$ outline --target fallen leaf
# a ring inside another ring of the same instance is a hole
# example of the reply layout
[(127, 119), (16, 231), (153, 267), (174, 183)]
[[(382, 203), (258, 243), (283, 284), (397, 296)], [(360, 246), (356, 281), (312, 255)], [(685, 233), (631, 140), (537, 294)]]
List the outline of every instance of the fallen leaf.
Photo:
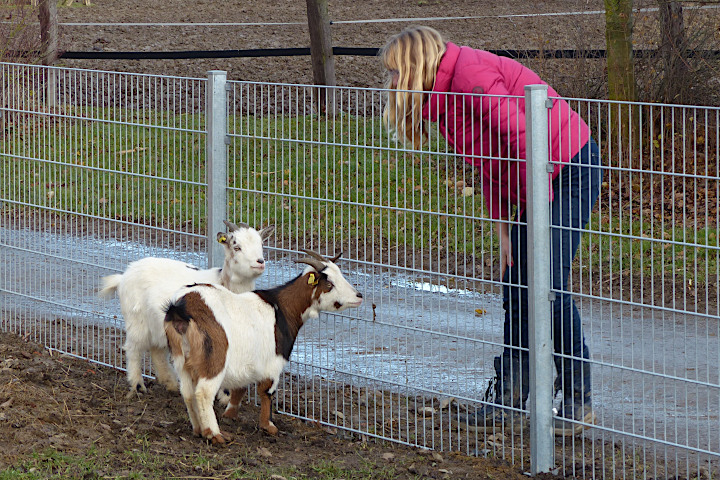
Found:
[(503, 445), (505, 441), (505, 437), (503, 435), (499, 434), (492, 434), (487, 437), (486, 443), (492, 445)]
[(272, 454), (267, 448), (263, 447), (258, 447), (257, 449), (257, 453), (263, 457), (269, 458), (273, 456)]
[[(146, 150), (146, 148), (140, 147), (136, 147), (136, 148), (125, 150), (115, 153), (118, 155), (136, 152), (137, 151), (142, 151)], [(81, 152), (78, 152), (78, 156), (80, 153)]]
[(428, 416), (432, 416), (435, 411), (434, 407), (427, 406), (419, 409), (418, 411), (422, 416), (426, 417)]

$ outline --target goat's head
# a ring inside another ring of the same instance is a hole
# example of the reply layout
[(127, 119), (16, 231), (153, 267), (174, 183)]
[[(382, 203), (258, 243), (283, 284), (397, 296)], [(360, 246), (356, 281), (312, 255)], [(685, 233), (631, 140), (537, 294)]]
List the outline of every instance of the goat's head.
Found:
[(331, 259), (327, 259), (314, 252), (307, 250), (302, 250), (309, 255), (296, 261), (308, 265), (303, 272), (302, 277), (307, 279), (308, 284), (315, 286), (314, 298), (316, 302), (316, 309), (320, 311), (337, 312), (350, 308), (358, 307), (362, 304), (363, 298), (362, 294), (346, 280), (336, 264), (342, 253)]
[(229, 268), (236, 274), (248, 278), (259, 277), (265, 270), (265, 260), (263, 254), (263, 241), (270, 237), (275, 229), (273, 224), (258, 231), (244, 223), (236, 225), (228, 221), (224, 221), (229, 231), (217, 233), (217, 240), (225, 247), (225, 259), (224, 268)]

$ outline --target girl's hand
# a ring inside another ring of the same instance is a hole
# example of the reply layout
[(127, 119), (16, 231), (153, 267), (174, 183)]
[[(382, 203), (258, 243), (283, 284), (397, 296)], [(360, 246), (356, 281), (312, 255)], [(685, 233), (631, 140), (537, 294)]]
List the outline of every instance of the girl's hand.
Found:
[(512, 255), (512, 244), (509, 235), (509, 225), (504, 222), (498, 222), (496, 225), (496, 230), (500, 243), (500, 282), (504, 277), (505, 272), (508, 266), (513, 267), (514, 263)]

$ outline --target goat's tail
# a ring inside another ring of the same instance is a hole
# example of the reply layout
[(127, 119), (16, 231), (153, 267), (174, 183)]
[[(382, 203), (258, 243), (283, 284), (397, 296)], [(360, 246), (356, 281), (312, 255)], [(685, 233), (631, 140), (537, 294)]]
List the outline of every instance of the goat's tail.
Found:
[(116, 292), (119, 285), (121, 281), (122, 274), (114, 274), (102, 278), (102, 289), (98, 293), (99, 296), (105, 298), (109, 298)]
[(187, 332), (191, 318), (190, 314), (187, 310), (187, 304), (184, 296), (164, 307), (166, 313), (165, 318), (165, 327), (166, 333), (171, 325), (178, 334), (183, 335)]
[(166, 312), (164, 323), (164, 328), (170, 351), (176, 368), (183, 363), (178, 364), (179, 358), (183, 358), (183, 337), (188, 330), (191, 318), (187, 310), (187, 305), (184, 296), (177, 300), (164, 305), (162, 309)]

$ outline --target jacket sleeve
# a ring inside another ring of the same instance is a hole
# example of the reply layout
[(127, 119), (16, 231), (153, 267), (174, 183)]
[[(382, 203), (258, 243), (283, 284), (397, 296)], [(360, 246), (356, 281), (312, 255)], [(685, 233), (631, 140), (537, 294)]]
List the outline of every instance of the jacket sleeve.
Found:
[(525, 110), (523, 97), (511, 96), (502, 76), (496, 68), (482, 68), (474, 66), (465, 68), (463, 72), (465, 87), (469, 93), (480, 93), (485, 95), (472, 95), (467, 97), (472, 109), (475, 128), (481, 129), (482, 145), (489, 147), (490, 151), (475, 151), (475, 155), (479, 155), (483, 158), (481, 163), (483, 191), (491, 218), (509, 218), (512, 204), (519, 204), (525, 197), (525, 177), (520, 173), (526, 170), (520, 166), (526, 157), (525, 144)]

